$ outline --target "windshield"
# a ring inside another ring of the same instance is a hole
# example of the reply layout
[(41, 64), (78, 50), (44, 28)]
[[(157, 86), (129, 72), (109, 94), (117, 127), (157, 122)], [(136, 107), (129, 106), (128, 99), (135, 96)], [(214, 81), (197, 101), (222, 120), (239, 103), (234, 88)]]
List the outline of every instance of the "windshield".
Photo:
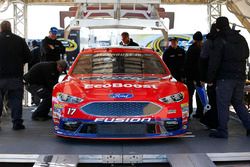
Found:
[(99, 53), (95, 54), (81, 55), (78, 61), (73, 70), (72, 74), (167, 74), (167, 72), (163, 66), (158, 58), (151, 54), (131, 53)]

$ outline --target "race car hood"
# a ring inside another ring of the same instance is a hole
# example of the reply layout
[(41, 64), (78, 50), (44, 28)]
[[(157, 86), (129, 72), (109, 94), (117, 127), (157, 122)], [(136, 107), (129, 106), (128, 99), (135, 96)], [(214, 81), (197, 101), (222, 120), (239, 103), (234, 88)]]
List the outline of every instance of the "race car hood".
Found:
[(129, 100), (143, 100), (147, 99), (148, 100), (157, 98), (160, 98), (180, 92), (185, 90), (185, 86), (174, 79), (171, 76), (157, 75), (100, 75), (75, 75), (68, 78), (64, 83), (63, 92), (83, 98), (86, 100), (104, 100), (108, 101), (110, 100), (114, 101)]

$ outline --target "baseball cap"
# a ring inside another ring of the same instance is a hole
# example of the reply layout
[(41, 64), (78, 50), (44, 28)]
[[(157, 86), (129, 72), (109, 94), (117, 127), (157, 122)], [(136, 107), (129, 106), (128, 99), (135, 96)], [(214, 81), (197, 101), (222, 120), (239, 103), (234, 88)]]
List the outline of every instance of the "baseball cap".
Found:
[(67, 74), (67, 70), (68, 66), (67, 62), (64, 60), (58, 60), (57, 63), (59, 65), (63, 68), (64, 73)]
[(51, 27), (50, 30), (51, 33), (55, 35), (57, 34), (58, 30), (56, 27)]
[(169, 37), (169, 41), (178, 41), (178, 38), (174, 37), (170, 38)]

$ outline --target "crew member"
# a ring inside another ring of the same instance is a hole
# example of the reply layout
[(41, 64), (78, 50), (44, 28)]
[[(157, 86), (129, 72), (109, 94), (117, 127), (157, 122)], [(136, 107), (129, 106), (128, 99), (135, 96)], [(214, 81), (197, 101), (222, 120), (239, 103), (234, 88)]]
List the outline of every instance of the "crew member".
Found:
[(185, 50), (178, 46), (178, 42), (177, 38), (171, 38), (170, 41), (170, 46), (164, 51), (163, 56), (163, 60), (168, 67), (173, 77), (178, 81), (184, 82), (184, 74), (185, 56)]
[(57, 40), (57, 36), (58, 30), (56, 27), (51, 27), (49, 32), (49, 36), (46, 37), (42, 40), (41, 45), (41, 61), (56, 61), (62, 59), (62, 57), (65, 53), (65, 48), (59, 40)]
[(229, 119), (229, 107), (231, 103), (244, 126), (247, 130), (247, 136), (250, 136), (250, 115), (244, 103), (244, 87), (246, 76), (246, 61), (249, 56), (249, 48), (247, 43), (244, 37), (238, 33), (240, 32), (230, 28), (228, 19), (225, 17), (220, 17), (216, 19), (216, 27), (219, 32), (217, 36), (214, 41), (214, 46), (216, 47), (210, 49), (211, 55), (209, 58), (208, 75), (207, 73), (208, 81), (208, 85), (213, 85), (214, 81), (216, 82), (216, 95), (219, 125), (216, 132), (210, 133), (210, 137), (221, 138), (228, 138), (228, 126), (227, 126)]
[(35, 40), (33, 40), (32, 43), (31, 55), (31, 59), (29, 63), (28, 64), (28, 69), (31, 69), (32, 66), (40, 62), (41, 56), (40, 48), (38, 42)]
[[(190, 115), (192, 114), (193, 110), (193, 96), (196, 86), (202, 86), (200, 85), (199, 64), (200, 54), (201, 50), (203, 37), (201, 32), (199, 31), (197, 31), (193, 36), (193, 44), (189, 47), (187, 52), (186, 54), (187, 58), (186, 63), (186, 69), (187, 85), (189, 93), (189, 109)], [(196, 99), (197, 107), (196, 114), (192, 116), (196, 118), (201, 118), (203, 115), (203, 109), (202, 104), (198, 95), (196, 91)]]
[(124, 32), (121, 34), (122, 40), (120, 43), (120, 45), (125, 46), (140, 46), (135, 42), (134, 42), (132, 38), (129, 37), (129, 33), (128, 32)]
[(59, 60), (55, 62), (42, 62), (35, 65), (23, 76), (25, 82), (26, 88), (31, 94), (38, 96), (42, 100), (37, 109), (33, 112), (32, 117), (33, 120), (43, 121), (47, 120), (51, 118), (48, 114), (50, 110), (51, 106), (52, 96), (52, 92), (54, 85), (58, 83), (58, 80), (61, 73), (66, 70), (67, 66), (67, 62), (63, 60)]
[(30, 58), (30, 51), (24, 39), (16, 35), (11, 32), (11, 25), (9, 21), (3, 21), (0, 26), (0, 118), (2, 114), (3, 104), (3, 96), (7, 91), (8, 102), (11, 110), (11, 114), (13, 125), (13, 130), (18, 130), (25, 129), (25, 126), (23, 125), (22, 112), (23, 84), (22, 78), (23, 76), (23, 70), (24, 64), (28, 62)]
[[(31, 68), (31, 67), (40, 62), (41, 56), (40, 48), (38, 42), (35, 40), (33, 40), (32, 43), (31, 55), (31, 59), (29, 63), (28, 64), (28, 70), (32, 69)], [(31, 104), (34, 105), (38, 106), (40, 102), (40, 98), (36, 96), (33, 96), (32, 94), (31, 101), (32, 99)]]
[[(207, 35), (206, 37), (206, 41), (203, 44), (200, 56), (199, 67), (200, 75), (200, 79), (202, 83), (203, 84), (207, 83), (207, 76), (209, 57), (212, 56), (209, 51), (211, 47), (212, 48), (217, 47), (214, 45), (214, 41), (217, 35), (216, 25), (214, 24), (212, 24), (210, 31)], [(207, 85), (207, 93), (209, 101), (210, 106), (211, 104), (211, 109), (206, 112), (205, 113), (203, 118), (201, 118), (200, 122), (205, 125), (210, 129), (216, 129), (218, 126), (218, 115), (216, 103), (216, 85), (214, 84), (212, 85)]]

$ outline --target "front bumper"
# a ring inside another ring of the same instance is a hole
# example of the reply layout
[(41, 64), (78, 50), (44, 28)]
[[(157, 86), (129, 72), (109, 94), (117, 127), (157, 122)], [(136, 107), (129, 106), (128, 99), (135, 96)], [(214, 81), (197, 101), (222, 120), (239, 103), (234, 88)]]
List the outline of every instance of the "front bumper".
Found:
[(65, 118), (61, 118), (59, 124), (54, 124), (55, 134), (62, 137), (76, 138), (89, 139), (145, 139), (160, 138), (175, 137), (183, 135), (187, 132), (187, 122), (183, 123), (182, 118), (165, 119), (157, 120), (152, 120), (149, 122), (96, 122), (91, 120), (71, 119)]

